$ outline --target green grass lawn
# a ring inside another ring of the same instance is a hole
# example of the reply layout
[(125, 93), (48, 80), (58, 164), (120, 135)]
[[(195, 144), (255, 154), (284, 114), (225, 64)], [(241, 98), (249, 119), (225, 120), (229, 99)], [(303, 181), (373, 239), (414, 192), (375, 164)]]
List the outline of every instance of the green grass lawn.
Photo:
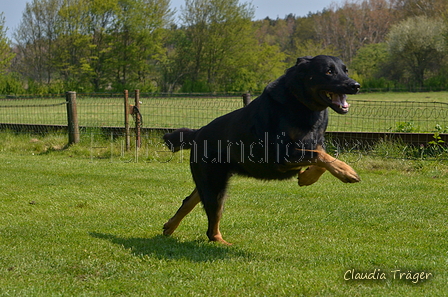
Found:
[[(235, 244), (230, 247), (208, 242), (205, 235), (206, 217), (200, 206), (190, 214), (171, 237), (162, 236), (162, 226), (175, 212), (183, 199), (193, 188), (187, 161), (176, 158), (164, 164), (151, 159), (140, 159), (138, 163), (94, 158), (82, 154), (79, 145), (65, 150), (48, 149), (23, 135), (19, 140), (0, 132), (0, 243), (0, 296), (402, 296), (444, 296), (448, 290), (447, 251), (448, 204), (446, 199), (448, 175), (448, 165), (441, 162), (389, 160), (368, 157), (354, 158), (344, 156), (363, 178), (360, 184), (344, 184), (327, 173), (315, 185), (300, 188), (295, 180), (266, 182), (240, 177), (232, 178), (221, 228), (225, 239)], [(385, 273), (386, 280), (345, 280), (354, 268), (355, 272), (371, 273), (377, 270)], [(431, 278), (414, 283), (410, 280), (399, 279), (400, 274), (410, 271), (412, 276), (421, 272), (431, 273)], [(56, 143), (62, 140), (55, 138), (44, 141)]]

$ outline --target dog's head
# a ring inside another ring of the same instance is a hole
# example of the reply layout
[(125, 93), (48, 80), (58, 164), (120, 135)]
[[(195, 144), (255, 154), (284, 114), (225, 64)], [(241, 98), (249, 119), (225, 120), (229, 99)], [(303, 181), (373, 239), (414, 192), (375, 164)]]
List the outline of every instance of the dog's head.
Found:
[[(285, 80), (286, 87), (299, 101), (312, 110), (319, 111), (329, 107), (340, 114), (344, 114), (348, 112), (349, 106), (346, 99), (348, 94), (355, 94), (359, 92), (360, 84), (348, 77), (348, 73), (347, 68), (340, 59), (336, 57), (320, 55), (315, 57), (306, 57), (298, 58), (296, 65), (287, 70), (285, 76)], [(287, 96), (285, 96), (279, 100), (287, 100)]]

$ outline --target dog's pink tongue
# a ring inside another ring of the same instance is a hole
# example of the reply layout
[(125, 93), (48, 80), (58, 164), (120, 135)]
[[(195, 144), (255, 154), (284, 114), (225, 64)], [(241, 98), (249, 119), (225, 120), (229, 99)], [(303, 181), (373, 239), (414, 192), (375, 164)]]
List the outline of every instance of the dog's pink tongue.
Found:
[(346, 94), (339, 94), (333, 93), (332, 96), (332, 103), (337, 106), (341, 108), (345, 109), (349, 107), (349, 105), (346, 100), (347, 97)]

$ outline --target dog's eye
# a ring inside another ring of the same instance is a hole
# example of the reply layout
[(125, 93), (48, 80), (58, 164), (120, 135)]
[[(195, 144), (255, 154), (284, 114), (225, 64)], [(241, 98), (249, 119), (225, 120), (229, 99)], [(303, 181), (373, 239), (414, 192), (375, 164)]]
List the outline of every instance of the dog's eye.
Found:
[(328, 75), (333, 75), (334, 72), (333, 69), (328, 69), (326, 73)]

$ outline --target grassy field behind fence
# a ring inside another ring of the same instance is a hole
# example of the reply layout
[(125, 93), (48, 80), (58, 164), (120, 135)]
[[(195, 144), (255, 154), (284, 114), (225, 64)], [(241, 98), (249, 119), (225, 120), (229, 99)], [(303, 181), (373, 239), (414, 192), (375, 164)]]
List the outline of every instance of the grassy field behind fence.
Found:
[[(330, 110), (330, 120), (328, 131), (377, 132), (436, 132), (435, 126), (439, 125), (444, 130), (448, 130), (448, 92), (435, 92), (433, 93), (371, 93), (349, 96), (348, 100), (351, 105), (350, 113), (346, 115), (339, 115)], [(166, 98), (146, 96), (142, 94), (140, 99), (142, 102), (140, 110), (143, 118), (143, 127), (150, 128), (177, 128), (182, 127), (199, 128), (219, 116), (242, 107), (242, 97), (217, 97), (213, 98), (199, 97), (170, 97)], [(65, 97), (48, 99), (30, 99), (0, 100), (0, 123), (62, 125), (67, 125)], [(123, 98), (119, 96), (115, 97), (92, 98), (86, 95), (78, 95), (78, 114), (80, 126), (99, 127), (124, 127), (124, 109)], [(134, 101), (131, 97), (130, 103)]]

